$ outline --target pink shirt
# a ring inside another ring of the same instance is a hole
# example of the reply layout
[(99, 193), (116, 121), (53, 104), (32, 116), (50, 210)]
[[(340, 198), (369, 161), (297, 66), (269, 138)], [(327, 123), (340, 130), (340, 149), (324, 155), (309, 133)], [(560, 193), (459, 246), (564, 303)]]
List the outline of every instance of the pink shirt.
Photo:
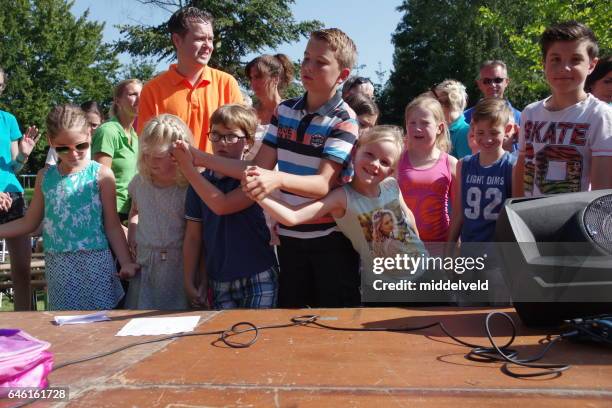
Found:
[(450, 220), (448, 212), (448, 202), (452, 179), (448, 154), (442, 151), (438, 160), (432, 167), (425, 169), (415, 169), (411, 164), (407, 152), (403, 152), (398, 167), (398, 181), (404, 201), (414, 214), (420, 238), (424, 241), (435, 242), (446, 241)]

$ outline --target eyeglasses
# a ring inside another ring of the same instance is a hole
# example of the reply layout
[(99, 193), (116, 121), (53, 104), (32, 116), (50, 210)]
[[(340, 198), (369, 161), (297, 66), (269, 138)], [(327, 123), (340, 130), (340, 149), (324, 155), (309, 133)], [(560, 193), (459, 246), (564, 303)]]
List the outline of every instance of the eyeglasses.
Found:
[(216, 132), (212, 131), (208, 133), (208, 139), (212, 142), (218, 142), (223, 139), (224, 140), (226, 144), (233, 144), (237, 143), (240, 139), (244, 139), (248, 136), (242, 135), (238, 135), (230, 133), (231, 134), (223, 134)]
[(487, 85), (491, 85), (492, 83), (496, 84), (500, 84), (505, 81), (506, 78), (496, 77), (494, 78), (482, 78), (481, 80), (483, 84)]
[(88, 142), (84, 142), (71, 146), (63, 146), (55, 147), (57, 154), (65, 154), (72, 150), (74, 150), (80, 152), (86, 151), (90, 147), (90, 143)]

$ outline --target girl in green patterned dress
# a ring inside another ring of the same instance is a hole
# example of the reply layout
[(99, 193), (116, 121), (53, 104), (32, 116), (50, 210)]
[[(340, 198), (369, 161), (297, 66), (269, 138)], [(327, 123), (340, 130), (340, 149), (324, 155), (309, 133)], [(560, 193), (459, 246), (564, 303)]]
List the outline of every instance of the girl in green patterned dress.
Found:
[(84, 113), (78, 106), (61, 105), (54, 108), (47, 117), (47, 130), (49, 144), (54, 147), (60, 158), (59, 164), (40, 170), (37, 175), (33, 199), (25, 217), (0, 226), (0, 237), (10, 237), (33, 232), (42, 222), (45, 247), (46, 278), (48, 285), (50, 310), (92, 310), (113, 308), (124, 295), (109, 247), (109, 242), (121, 265), (121, 272), (127, 274), (136, 272), (140, 266), (132, 262), (116, 210), (115, 181), (111, 170), (91, 160), (87, 153), (90, 146), (89, 125)]

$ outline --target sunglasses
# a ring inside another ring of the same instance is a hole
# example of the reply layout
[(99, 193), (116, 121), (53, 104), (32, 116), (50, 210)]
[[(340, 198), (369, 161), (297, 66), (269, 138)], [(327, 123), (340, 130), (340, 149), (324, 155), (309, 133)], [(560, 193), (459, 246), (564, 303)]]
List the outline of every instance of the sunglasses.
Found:
[(233, 144), (237, 143), (240, 139), (244, 139), (247, 136), (243, 136), (234, 134), (223, 134), (216, 132), (212, 131), (208, 133), (208, 139), (212, 142), (218, 142), (223, 139), (227, 144)]
[(486, 85), (495, 84), (501, 84), (507, 78), (496, 77), (494, 78), (484, 78), (480, 80)]
[(88, 142), (83, 142), (72, 146), (63, 146), (55, 147), (57, 154), (65, 154), (72, 150), (80, 152), (86, 151), (90, 147), (90, 143)]

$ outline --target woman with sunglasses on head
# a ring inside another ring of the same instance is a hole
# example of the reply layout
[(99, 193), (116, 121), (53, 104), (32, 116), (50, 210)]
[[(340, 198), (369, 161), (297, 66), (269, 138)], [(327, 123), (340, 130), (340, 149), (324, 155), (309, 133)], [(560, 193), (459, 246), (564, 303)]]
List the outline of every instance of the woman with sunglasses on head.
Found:
[[(38, 131), (36, 127), (30, 127), (22, 137), (16, 118), (11, 113), (0, 110), (0, 164), (0, 205), (0, 225), (23, 217), (26, 209), (26, 203), (24, 197), (24, 191), (15, 174), (22, 169), (38, 139)], [(10, 256), (11, 274), (15, 296), (15, 310), (21, 311), (30, 310), (30, 272), (31, 246), (29, 236), (21, 233), (6, 240)], [(4, 71), (0, 66), (0, 95), (5, 88), (7, 78)]]
[(128, 79), (118, 83), (113, 90), (113, 102), (111, 108), (111, 118), (97, 129), (93, 135), (92, 148), (92, 156), (94, 160), (110, 168), (114, 173), (116, 180), (116, 197), (117, 211), (122, 224), (127, 222), (130, 209), (130, 202), (128, 194), (128, 185), (137, 172), (138, 139), (133, 126), (138, 112), (138, 107), (142, 84), (139, 79)]
[(246, 158), (248, 160), (254, 158), (257, 153), (277, 105), (283, 100), (283, 93), (291, 83), (294, 77), (294, 69), (293, 64), (286, 54), (281, 54), (271, 55), (265, 54), (251, 60), (245, 68), (245, 72), (256, 98), (256, 100), (253, 106), (257, 112), (258, 122), (254, 144), (249, 147)]
[(370, 79), (358, 76), (354, 76), (347, 79), (344, 84), (342, 88), (342, 96), (345, 100), (351, 95), (355, 94), (360, 93), (365, 95), (371, 99), (374, 99), (374, 87)]
[(59, 164), (46, 167), (38, 172), (32, 201), (26, 215), (22, 218), (0, 226), (0, 237), (8, 238), (30, 233), (36, 229), (42, 221), (45, 246), (45, 273), (48, 286), (50, 310), (88, 310), (114, 308), (124, 295), (116, 270), (109, 244), (121, 264), (121, 273), (128, 275), (137, 273), (138, 266), (131, 261), (126, 239), (117, 216), (115, 202), (115, 185), (113, 173), (107, 168), (91, 160), (87, 153), (90, 146), (89, 123), (80, 107), (72, 105), (60, 105), (51, 110), (46, 120), (49, 145), (54, 147), (60, 159)]

